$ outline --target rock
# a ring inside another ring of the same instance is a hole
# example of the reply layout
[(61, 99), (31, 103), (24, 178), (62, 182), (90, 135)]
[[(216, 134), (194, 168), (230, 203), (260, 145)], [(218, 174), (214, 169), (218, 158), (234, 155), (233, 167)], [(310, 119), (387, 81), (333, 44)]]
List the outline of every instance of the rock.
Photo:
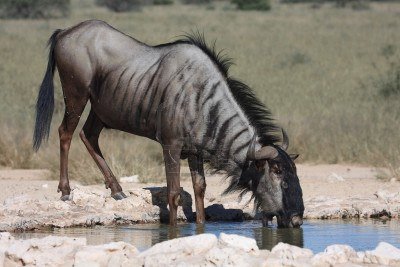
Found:
[(139, 254), (139, 258), (143, 260), (145, 266), (177, 266), (181, 264), (181, 266), (189, 265), (194, 262), (202, 261), (203, 255), (217, 244), (217, 239), (215, 235), (209, 234), (202, 234), (200, 235), (192, 236), (174, 239), (162, 242), (155, 245), (149, 249)]
[(378, 190), (374, 195), (379, 199), (383, 200), (386, 203), (395, 203), (400, 201), (400, 192), (392, 193), (391, 193), (386, 190)]
[(0, 232), (0, 248), (1, 250), (2, 246), (6, 246), (11, 242), (15, 239), (14, 238), (10, 233), (6, 232)]
[(175, 253), (179, 253), (185, 255), (197, 255), (209, 250), (213, 247), (217, 245), (218, 240), (215, 235), (211, 234), (201, 234), (199, 235), (191, 236), (174, 239), (162, 242), (155, 245), (149, 249), (141, 253), (138, 257), (147, 257), (157, 255), (161, 253), (168, 254)]
[(380, 264), (385, 265), (396, 266), (400, 266), (400, 249), (395, 247), (388, 243), (384, 242), (380, 242), (376, 248), (375, 249), (375, 250), (365, 252), (364, 261), (366, 263)]
[(395, 218), (399, 216), (400, 210), (400, 193), (389, 194), (385, 191), (379, 191), (369, 197), (352, 197), (344, 199), (340, 199), (324, 196), (317, 197), (309, 199), (305, 199), (305, 206), (304, 219), (330, 219), (353, 218)]
[(74, 254), (81, 248), (86, 245), (86, 239), (82, 238), (77, 238), (59, 237), (49, 236), (41, 239), (15, 240), (5, 251), (4, 266), (22, 266), (22, 262), (24, 265), (41, 266), (71, 266), (74, 261)]
[[(133, 246), (127, 243), (123, 242), (113, 242), (107, 244), (96, 246), (87, 246), (80, 250), (75, 254), (74, 261), (74, 267), (97, 266), (122, 266), (127, 263), (128, 263), (130, 259), (135, 258), (139, 251)], [(141, 266), (141, 264), (132, 262), (129, 266)]]
[(252, 254), (244, 253), (243, 250), (239, 250), (232, 247), (222, 247), (218, 246), (213, 248), (207, 252), (204, 258), (200, 261), (198, 265), (202, 264), (210, 264), (213, 266), (260, 266), (264, 260), (264, 259), (256, 257)]
[(233, 234), (229, 234), (221, 233), (219, 237), (219, 245), (223, 247), (226, 246), (226, 247), (230, 247), (241, 250), (247, 253), (253, 254), (254, 255), (258, 255), (259, 253), (259, 249), (255, 240), (251, 238), (246, 237)]
[(3, 203), (4, 206), (9, 206), (19, 204), (24, 204), (28, 202), (33, 201), (26, 195), (17, 195), (19, 196), (10, 197), (5, 199)]
[(81, 186), (76, 186), (78, 187), (73, 188), (70, 195), (70, 199), (72, 203), (80, 207), (85, 207), (102, 208), (104, 204), (106, 196), (105, 196), (103, 192), (95, 189)]
[[(45, 226), (56, 227), (86, 226), (99, 225), (106, 225), (124, 223), (137, 223), (158, 222), (162, 218), (167, 221), (169, 214), (166, 198), (166, 187), (128, 190), (128, 198), (118, 201), (110, 197), (107, 193), (92, 187), (76, 186), (71, 192), (70, 201), (50, 200), (43, 200), (33, 199), (25, 195), (9, 198), (4, 201), (4, 205), (0, 207), (0, 231), (29, 230)], [(183, 206), (178, 209), (178, 220), (182, 221), (191, 220), (193, 217), (191, 197), (189, 193), (183, 191), (181, 195)]]
[(282, 265), (297, 266), (309, 266), (311, 265), (310, 260), (313, 255), (313, 253), (311, 250), (294, 246), (280, 242), (274, 247), (273, 247), (271, 251), (272, 255), (277, 257)]
[(324, 265), (329, 266), (333, 266), (338, 264), (345, 263), (357, 258), (358, 257), (356, 251), (351, 247), (347, 245), (331, 245), (326, 248), (325, 251), (317, 254), (312, 258), (312, 264), (315, 265), (322, 266)]
[(134, 175), (132, 176), (128, 176), (122, 177), (118, 180), (122, 183), (137, 183), (141, 182), (139, 181), (139, 177), (138, 175)]
[(266, 266), (335, 266), (346, 267), (378, 265), (400, 266), (400, 250), (387, 243), (381, 242), (374, 251), (356, 252), (348, 245), (333, 245), (326, 248), (324, 252), (315, 255), (309, 250), (286, 244), (280, 243), (271, 250), (258, 250), (253, 239), (235, 235), (221, 234), (218, 240), (213, 234), (205, 234), (174, 239), (160, 243), (141, 253), (133, 246), (124, 242), (115, 242), (94, 246), (86, 245), (86, 238), (74, 238), (50, 236), (40, 239), (16, 240), (8, 233), (0, 233), (0, 266), (91, 266), (105, 267), (130, 266)]
[(7, 232), (2, 232), (4, 233), (0, 233), (0, 267), (1, 267), (4, 265), (5, 257), (5, 252), (8, 247), (10, 247), (10, 246), (14, 240), (14, 238), (11, 234)]
[(332, 183), (337, 182), (343, 182), (346, 180), (343, 177), (337, 174), (332, 172), (331, 175), (328, 176), (328, 181)]

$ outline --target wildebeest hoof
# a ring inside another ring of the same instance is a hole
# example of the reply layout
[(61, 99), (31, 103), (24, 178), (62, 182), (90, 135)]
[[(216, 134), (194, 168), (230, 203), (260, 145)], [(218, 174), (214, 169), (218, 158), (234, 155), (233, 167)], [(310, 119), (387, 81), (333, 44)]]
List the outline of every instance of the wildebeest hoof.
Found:
[(122, 191), (117, 193), (116, 193), (113, 195), (111, 196), (116, 200), (121, 200), (125, 198), (127, 198), (127, 197)]
[(70, 195), (63, 195), (59, 198), (61, 199), (59, 200), (66, 201), (70, 200)]

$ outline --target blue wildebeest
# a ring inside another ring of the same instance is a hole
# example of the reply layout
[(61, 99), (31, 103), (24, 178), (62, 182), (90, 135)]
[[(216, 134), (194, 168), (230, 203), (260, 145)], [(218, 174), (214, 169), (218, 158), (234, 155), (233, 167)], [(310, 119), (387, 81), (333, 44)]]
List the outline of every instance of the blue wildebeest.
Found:
[(181, 40), (156, 46), (146, 45), (120, 32), (103, 21), (90, 20), (67, 29), (55, 31), (49, 41), (50, 49), (47, 70), (41, 85), (36, 106), (36, 121), (34, 133), (34, 149), (38, 150), (43, 140), (48, 138), (54, 106), (54, 89), (53, 82), (54, 70), (58, 69), (63, 91), (65, 106), (65, 114), (59, 130), (60, 146), (60, 179), (58, 189), (62, 193), (61, 200), (68, 200), (70, 192), (67, 167), (69, 150), (72, 136), (87, 102), (91, 102), (91, 110), (80, 134), (83, 142), (104, 176), (106, 187), (111, 189), (111, 196), (118, 200), (125, 197), (121, 187), (104, 159), (98, 144), (99, 135), (103, 128), (111, 128), (146, 137), (160, 143), (163, 149), (167, 183), (170, 224), (175, 225), (180, 193), (180, 159), (188, 159), (194, 188), (196, 209), (196, 221), (201, 224), (205, 219), (204, 205), (205, 181), (203, 164), (206, 160), (212, 169), (225, 171), (231, 180), (226, 192), (238, 191), (242, 195), (251, 191), (256, 207), (262, 210), (266, 219), (276, 216), (281, 227), (296, 227), (301, 225), (304, 208), (301, 189), (293, 160), (285, 151), (287, 147), (287, 137), (284, 132), (282, 146), (276, 144), (280, 139), (276, 134), (278, 129), (273, 123), (269, 112), (245, 84), (234, 79), (228, 75), (229, 61), (207, 46), (202, 35), (189, 36)]

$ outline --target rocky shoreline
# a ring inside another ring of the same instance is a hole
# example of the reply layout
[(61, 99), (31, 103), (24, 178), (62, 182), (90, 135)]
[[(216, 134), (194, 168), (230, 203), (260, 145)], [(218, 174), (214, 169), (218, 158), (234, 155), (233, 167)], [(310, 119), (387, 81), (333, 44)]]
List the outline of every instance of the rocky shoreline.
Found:
[[(60, 201), (55, 189), (58, 182), (44, 179), (40, 173), (33, 177), (28, 177), (26, 172), (4, 171), (0, 181), (3, 193), (0, 197), (0, 242), (0, 266), (184, 266), (188, 265), (215, 266), (367, 266), (400, 266), (400, 250), (387, 243), (381, 242), (374, 250), (357, 252), (351, 247), (344, 245), (333, 245), (326, 248), (324, 252), (313, 254), (310, 250), (280, 243), (270, 250), (259, 250), (255, 240), (241, 236), (222, 234), (218, 237), (211, 234), (204, 234), (176, 239), (159, 243), (146, 250), (141, 252), (129, 243), (117, 242), (98, 245), (88, 245), (86, 238), (78, 238), (49, 236), (39, 239), (17, 240), (11, 232), (48, 228), (145, 223), (157, 223), (168, 219), (168, 207), (166, 201), (166, 188), (159, 184), (124, 183), (123, 188), (128, 197), (120, 202), (112, 199), (102, 185), (82, 186), (74, 182), (69, 202)], [(366, 168), (334, 166), (335, 175), (330, 174), (330, 166), (319, 166), (320, 173), (313, 167), (304, 166), (299, 169), (303, 191), (306, 210), (304, 216), (307, 219), (378, 218), (385, 220), (389, 218), (399, 218), (400, 210), (400, 193), (398, 189), (398, 182), (383, 182), (376, 179), (373, 172)], [(246, 196), (238, 203), (236, 195), (220, 196), (225, 186), (219, 183), (219, 177), (215, 177), (208, 184), (205, 199), (207, 221), (239, 221), (259, 218), (253, 212), (253, 205)], [(190, 181), (183, 181), (182, 185), (185, 189), (182, 195), (182, 205), (178, 211), (179, 221), (192, 221), (195, 216)]]
[[(7, 198), (0, 207), (0, 231), (12, 231), (37, 229), (47, 227), (66, 227), (121, 224), (146, 223), (153, 223), (167, 220), (168, 214), (166, 199), (166, 187), (133, 188), (127, 191), (129, 197), (119, 202), (110, 197), (107, 192), (95, 188), (91, 186), (77, 186), (72, 190), (70, 200), (65, 202), (52, 199), (36, 199), (24, 194)], [(342, 199), (331, 197), (317, 197), (305, 199), (305, 211), (304, 218), (309, 219), (371, 218), (398, 218), (400, 211), (400, 193), (391, 193), (384, 191), (380, 191), (368, 197), (357, 197)], [(206, 216), (208, 221), (239, 221), (257, 218), (257, 214), (253, 213), (253, 203), (248, 203), (248, 199), (243, 199), (239, 202), (235, 201), (221, 203), (210, 197), (206, 197), (205, 201), (206, 207)], [(183, 221), (190, 221), (194, 219), (193, 202), (191, 196), (188, 192), (182, 191), (182, 205), (178, 211), (178, 220)]]
[(352, 247), (345, 245), (332, 245), (327, 247), (324, 252), (315, 254), (310, 250), (283, 243), (279, 243), (270, 250), (259, 250), (254, 239), (236, 235), (230, 235), (222, 233), (217, 237), (212, 234), (203, 234), (175, 239), (159, 243), (142, 252), (126, 242), (115, 242), (96, 246), (88, 245), (85, 238), (79, 238), (48, 236), (40, 239), (17, 240), (9, 232), (0, 233), (0, 266), (122, 266), (400, 266), (400, 249), (384, 242), (379, 243), (374, 250), (356, 252)]

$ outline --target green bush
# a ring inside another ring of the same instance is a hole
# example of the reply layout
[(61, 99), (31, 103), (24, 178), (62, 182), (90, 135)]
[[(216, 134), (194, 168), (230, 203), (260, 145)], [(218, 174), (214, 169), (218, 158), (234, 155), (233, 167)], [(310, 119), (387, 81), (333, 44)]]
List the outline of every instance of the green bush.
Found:
[(125, 12), (135, 10), (139, 10), (143, 4), (143, 0), (96, 0), (96, 4), (100, 6), (104, 6), (111, 10), (115, 12)]
[(70, 0), (0, 0), (0, 18), (44, 18), (65, 17), (69, 15), (70, 7)]
[(237, 5), (237, 8), (241, 10), (261, 10), (263, 11), (270, 10), (271, 6), (269, 0), (231, 0), (232, 3)]
[(389, 70), (385, 73), (386, 74), (380, 76), (375, 82), (375, 86), (378, 88), (379, 92), (383, 97), (387, 98), (396, 96), (400, 96), (400, 64), (391, 63)]

